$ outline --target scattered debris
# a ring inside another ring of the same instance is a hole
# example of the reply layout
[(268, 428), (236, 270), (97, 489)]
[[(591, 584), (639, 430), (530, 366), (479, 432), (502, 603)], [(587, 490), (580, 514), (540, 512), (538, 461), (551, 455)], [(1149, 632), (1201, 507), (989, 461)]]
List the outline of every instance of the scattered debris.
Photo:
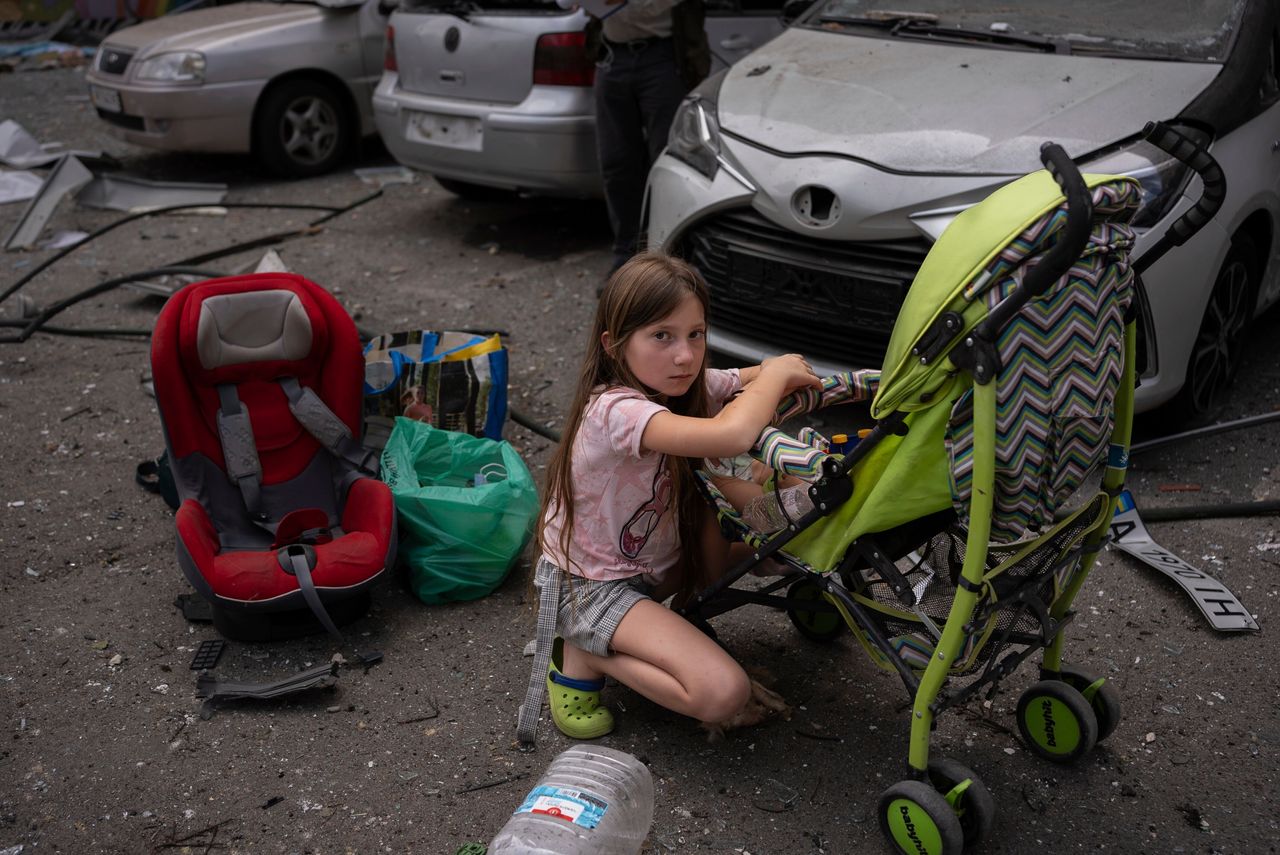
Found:
[(417, 175), (413, 170), (401, 165), (389, 166), (357, 168), (353, 173), (364, 183), (381, 187), (391, 184), (411, 184), (417, 180)]
[(46, 223), (63, 197), (77, 190), (93, 179), (93, 173), (74, 155), (64, 155), (53, 168), (37, 193), (31, 200), (6, 240), (4, 246), (8, 250), (33, 248)]
[(227, 192), (227, 184), (168, 181), (153, 181), (120, 174), (106, 174), (95, 177), (80, 189), (75, 196), (76, 203), (91, 208), (132, 212), (142, 212), (182, 205), (215, 206), (222, 202)]
[(1156, 488), (1161, 492), (1198, 492), (1202, 489), (1200, 484), (1188, 483), (1171, 483), (1167, 484), (1161, 484)]
[(55, 233), (48, 238), (37, 242), (37, 248), (44, 249), (60, 249), (76, 245), (88, 237), (88, 233), (76, 230), (62, 230)]
[(197, 649), (189, 666), (190, 670), (195, 670), (199, 671), (210, 670), (215, 667), (226, 646), (225, 640), (219, 639), (208, 639), (201, 642)]
[(35, 173), (28, 171), (10, 170), (12, 171), (0, 171), (0, 204), (4, 204), (31, 199), (37, 194), (43, 182), (43, 178)]
[(9, 166), (24, 169), (48, 166), (69, 154), (85, 160), (114, 163), (114, 159), (105, 155), (100, 151), (63, 151), (61, 145), (56, 143), (41, 144), (16, 122), (10, 119), (0, 122), (0, 161)]
[(1164, 574), (1178, 584), (1193, 600), (1214, 629), (1221, 631), (1259, 631), (1259, 626), (1251, 614), (1221, 582), (1197, 569), (1155, 542), (1148, 533), (1139, 514), (1131, 493), (1125, 489), (1121, 494), (1110, 529), (1115, 546)]
[(339, 667), (337, 663), (327, 663), (274, 682), (254, 683), (230, 680), (221, 680), (211, 673), (204, 673), (197, 680), (196, 696), (205, 699), (200, 712), (202, 718), (209, 719), (220, 701), (249, 698), (266, 700), (315, 688), (330, 688), (337, 682)]
[(433, 697), (428, 697), (427, 702), (431, 707), (431, 712), (427, 714), (399, 721), (400, 725), (418, 723), (436, 718), (439, 716), (440, 711), (437, 703)]
[(520, 772), (502, 778), (464, 787), (456, 790), (456, 794), (464, 794), (494, 787), (522, 779), (528, 776), (528, 772)]

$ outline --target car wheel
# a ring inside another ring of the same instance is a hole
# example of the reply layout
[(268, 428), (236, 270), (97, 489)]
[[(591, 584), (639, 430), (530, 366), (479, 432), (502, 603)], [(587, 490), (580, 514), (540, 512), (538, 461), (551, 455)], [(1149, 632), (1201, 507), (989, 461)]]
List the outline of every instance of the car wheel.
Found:
[(472, 183), (455, 179), (435, 176), (435, 180), (446, 190), (462, 198), (475, 201), (501, 201), (510, 200), (516, 197), (515, 192), (511, 190)]
[(348, 113), (343, 97), (334, 87), (319, 81), (297, 79), (285, 81), (269, 89), (261, 101), (257, 125), (257, 151), (264, 165), (275, 174), (292, 178), (314, 176), (330, 171), (345, 157), (354, 137), (354, 124)]
[(1196, 337), (1183, 386), (1174, 402), (1174, 412), (1182, 421), (1193, 423), (1206, 421), (1213, 417), (1225, 402), (1228, 388), (1237, 374), (1247, 346), (1246, 340), (1256, 300), (1258, 279), (1258, 255), (1254, 242), (1246, 235), (1240, 234), (1235, 237), (1217, 276)]

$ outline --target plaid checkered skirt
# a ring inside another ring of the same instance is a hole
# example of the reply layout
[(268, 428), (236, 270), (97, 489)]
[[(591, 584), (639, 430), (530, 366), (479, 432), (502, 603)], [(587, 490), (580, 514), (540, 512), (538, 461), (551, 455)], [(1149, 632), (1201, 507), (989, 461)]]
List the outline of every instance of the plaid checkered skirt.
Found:
[(612, 636), (628, 610), (638, 602), (648, 597), (649, 586), (638, 576), (622, 580), (598, 581), (575, 576), (570, 580), (569, 575), (542, 555), (535, 568), (535, 587), (540, 591), (534, 660), (525, 699), (518, 714), (517, 737), (522, 744), (532, 746), (536, 741), (536, 731), (544, 696), (553, 640), (558, 634), (569, 644), (599, 656), (609, 656)]

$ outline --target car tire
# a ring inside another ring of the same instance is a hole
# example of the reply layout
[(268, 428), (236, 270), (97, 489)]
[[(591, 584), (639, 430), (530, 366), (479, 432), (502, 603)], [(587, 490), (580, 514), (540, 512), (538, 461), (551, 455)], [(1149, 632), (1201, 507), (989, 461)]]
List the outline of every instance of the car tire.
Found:
[(309, 177), (329, 172), (345, 159), (355, 137), (354, 123), (342, 93), (333, 86), (317, 80), (295, 79), (284, 81), (269, 88), (261, 98), (255, 130), (256, 150), (261, 161), (273, 174), (288, 178)]
[(1255, 243), (1247, 234), (1236, 234), (1219, 270), (1192, 349), (1183, 386), (1172, 404), (1173, 415), (1178, 421), (1191, 425), (1209, 422), (1224, 405), (1229, 388), (1237, 374), (1247, 348), (1247, 339), (1257, 298), (1259, 272), (1258, 253)]
[(434, 176), (437, 183), (446, 190), (461, 198), (473, 201), (506, 201), (516, 198), (515, 191), (502, 188), (492, 187), (440, 176)]

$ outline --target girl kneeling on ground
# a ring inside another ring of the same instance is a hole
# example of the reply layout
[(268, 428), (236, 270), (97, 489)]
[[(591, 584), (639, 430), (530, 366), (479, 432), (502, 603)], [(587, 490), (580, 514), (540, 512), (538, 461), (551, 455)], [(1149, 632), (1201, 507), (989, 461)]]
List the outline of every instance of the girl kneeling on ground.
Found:
[(533, 672), (518, 724), (520, 742), (533, 744), (545, 686), (556, 726), (566, 735), (584, 740), (612, 731), (613, 715), (598, 702), (607, 675), (664, 707), (705, 722), (727, 721), (745, 707), (752, 689), (744, 669), (704, 633), (660, 603), (674, 594), (681, 604), (725, 570), (730, 546), (720, 535), (712, 509), (701, 498), (692, 479), (703, 458), (734, 457), (750, 449), (787, 393), (821, 383), (799, 355), (779, 356), (747, 369), (708, 369), (705, 334), (708, 293), (704, 279), (684, 261), (653, 253), (634, 257), (613, 274), (600, 297), (584, 363), (562, 439), (549, 468), (538, 539), (541, 554), (534, 575), (539, 594), (538, 637)]

